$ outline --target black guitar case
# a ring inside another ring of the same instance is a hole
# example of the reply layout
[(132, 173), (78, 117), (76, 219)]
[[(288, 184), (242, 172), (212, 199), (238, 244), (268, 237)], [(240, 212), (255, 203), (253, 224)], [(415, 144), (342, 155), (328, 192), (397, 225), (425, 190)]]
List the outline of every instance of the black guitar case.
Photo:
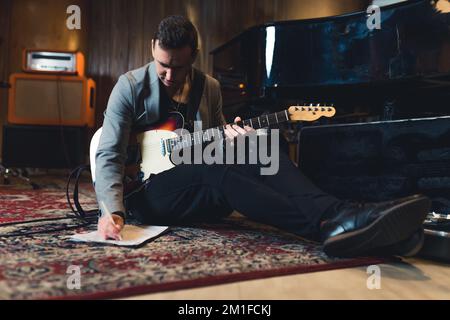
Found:
[(373, 201), (382, 201), (419, 193), (427, 195), (432, 201), (432, 211), (424, 224), (425, 232), (425, 243), (420, 255), (426, 257), (450, 262), (450, 117), (428, 118), (365, 123), (304, 127), (299, 134), (298, 156), (300, 169), (323, 190), (342, 199)]

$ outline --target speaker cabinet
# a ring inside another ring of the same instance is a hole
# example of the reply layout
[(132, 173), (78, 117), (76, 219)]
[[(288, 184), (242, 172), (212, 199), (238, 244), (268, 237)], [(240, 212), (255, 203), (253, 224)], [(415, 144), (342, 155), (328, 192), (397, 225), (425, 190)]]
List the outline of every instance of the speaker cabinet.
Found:
[(86, 162), (87, 148), (87, 127), (36, 126), (10, 125), (5, 125), (3, 129), (2, 162), (5, 167), (19, 167), (42, 168), (54, 169), (63, 168), (73, 168)]
[(91, 79), (83, 77), (33, 74), (22, 74), (19, 73), (11, 75), (10, 80), (11, 86), (9, 94), (8, 113), (8, 123), (13, 124), (42, 125), (86, 126), (93, 127), (95, 119), (95, 82)]

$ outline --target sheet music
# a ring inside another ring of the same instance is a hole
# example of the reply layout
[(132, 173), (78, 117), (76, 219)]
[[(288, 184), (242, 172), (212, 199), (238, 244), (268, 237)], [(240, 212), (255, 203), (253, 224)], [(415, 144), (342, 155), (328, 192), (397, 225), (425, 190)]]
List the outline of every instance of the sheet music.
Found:
[(151, 239), (155, 238), (168, 229), (168, 226), (145, 226), (125, 225), (121, 233), (122, 241), (110, 239), (106, 240), (96, 231), (91, 232), (87, 233), (83, 233), (72, 235), (69, 239), (70, 241), (102, 243), (115, 245), (122, 246), (137, 246)]

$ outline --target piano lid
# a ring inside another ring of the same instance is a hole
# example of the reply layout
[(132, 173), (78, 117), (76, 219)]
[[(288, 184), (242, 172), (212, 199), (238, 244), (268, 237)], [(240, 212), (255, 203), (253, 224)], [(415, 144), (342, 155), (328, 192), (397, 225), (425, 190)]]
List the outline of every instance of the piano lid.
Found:
[(450, 13), (440, 12), (435, 3), (428, 0), (414, 0), (383, 7), (380, 11), (380, 29), (368, 27), (368, 12), (363, 12), (331, 17), (303, 20), (276, 22), (250, 28), (227, 43), (212, 51), (213, 56), (214, 76), (221, 82), (225, 95), (234, 99), (266, 97), (268, 91), (309, 87), (369, 84), (416, 79), (420, 81), (431, 78), (449, 79), (450, 73)]

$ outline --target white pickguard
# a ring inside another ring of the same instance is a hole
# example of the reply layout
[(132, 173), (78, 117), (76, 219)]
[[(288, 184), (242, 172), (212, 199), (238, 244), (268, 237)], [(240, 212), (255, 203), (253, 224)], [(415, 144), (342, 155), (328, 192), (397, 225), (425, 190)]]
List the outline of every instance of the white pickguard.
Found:
[[(137, 139), (141, 149), (142, 161), (140, 165), (141, 170), (143, 173), (143, 180), (147, 179), (152, 174), (156, 174), (173, 168), (174, 166), (170, 159), (170, 153), (163, 153), (161, 147), (161, 141), (164, 140), (177, 137), (175, 132), (164, 130), (150, 130), (137, 135)], [(90, 144), (90, 160), (92, 180), (95, 183), (95, 171), (96, 167), (95, 160), (95, 155), (97, 151), (100, 139), (102, 128), (100, 127), (94, 135)]]
[(150, 174), (157, 174), (164, 171), (171, 169), (175, 166), (171, 161), (170, 157), (170, 153), (163, 154), (161, 147), (161, 142), (168, 139), (177, 137), (177, 134), (175, 132), (164, 130), (150, 130), (152, 131), (147, 131), (137, 136), (138, 142), (140, 144), (141, 148), (142, 161), (140, 165), (142, 173), (144, 173), (143, 180), (149, 178)]

